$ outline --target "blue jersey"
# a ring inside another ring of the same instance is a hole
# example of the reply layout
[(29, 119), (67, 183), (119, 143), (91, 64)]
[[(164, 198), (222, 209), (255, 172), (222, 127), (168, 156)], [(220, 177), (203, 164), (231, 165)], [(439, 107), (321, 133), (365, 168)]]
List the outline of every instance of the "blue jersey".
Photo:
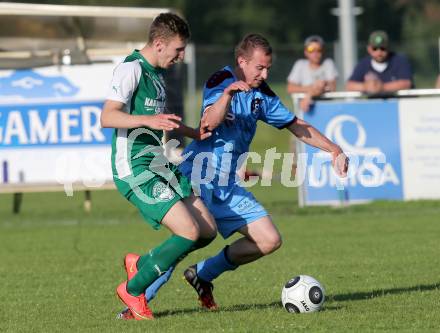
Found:
[[(212, 153), (211, 158), (204, 159), (201, 167), (203, 178), (208, 173), (214, 174), (213, 179), (209, 184), (215, 197), (220, 200), (226, 200), (236, 184), (236, 171), (239, 163), (246, 161), (245, 157), (256, 131), (258, 121), (260, 120), (277, 128), (282, 129), (288, 126), (295, 120), (295, 116), (286, 108), (265, 82), (248, 92), (239, 92), (234, 94), (225, 120), (213, 132), (211, 137), (202, 141), (194, 141), (185, 149), (184, 154), (189, 156), (181, 168), (186, 175), (190, 176), (190, 169), (198, 153)], [(205, 109), (213, 104), (222, 96), (224, 89), (237, 80), (231, 67), (228, 66), (212, 75), (205, 85), (203, 92), (202, 115)]]

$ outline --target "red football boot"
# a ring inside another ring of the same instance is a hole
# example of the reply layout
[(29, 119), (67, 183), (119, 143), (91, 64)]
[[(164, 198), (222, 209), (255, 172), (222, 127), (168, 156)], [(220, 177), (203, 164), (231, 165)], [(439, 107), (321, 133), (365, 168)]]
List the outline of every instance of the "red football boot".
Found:
[(137, 263), (140, 257), (139, 255), (133, 253), (129, 253), (125, 256), (124, 261), (124, 265), (127, 275), (127, 281), (129, 281), (135, 276), (138, 271), (137, 267)]
[(155, 319), (151, 310), (148, 306), (144, 294), (138, 296), (134, 296), (128, 293), (127, 289), (127, 280), (118, 286), (116, 291), (118, 296), (123, 303), (129, 308), (132, 314), (136, 320), (150, 320)]

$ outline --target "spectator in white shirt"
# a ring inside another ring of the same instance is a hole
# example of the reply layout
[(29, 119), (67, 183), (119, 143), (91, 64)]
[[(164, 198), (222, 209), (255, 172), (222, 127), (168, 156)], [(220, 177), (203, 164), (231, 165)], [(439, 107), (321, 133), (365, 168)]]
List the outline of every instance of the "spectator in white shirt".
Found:
[(300, 106), (304, 113), (308, 111), (312, 102), (313, 98), (327, 92), (336, 90), (336, 81), (338, 74), (336, 67), (332, 59), (329, 58), (323, 59), (324, 49), (324, 41), (320, 36), (314, 35), (306, 38), (304, 45), (304, 53), (305, 59), (300, 59), (295, 62), (287, 79), (287, 91), (289, 94), (296, 93), (305, 93), (305, 97), (300, 102)]

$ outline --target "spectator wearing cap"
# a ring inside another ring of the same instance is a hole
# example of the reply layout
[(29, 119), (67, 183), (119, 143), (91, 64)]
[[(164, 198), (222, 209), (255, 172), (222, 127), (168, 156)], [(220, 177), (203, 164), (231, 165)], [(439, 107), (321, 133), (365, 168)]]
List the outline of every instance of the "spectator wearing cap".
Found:
[(287, 79), (287, 91), (289, 94), (296, 93), (305, 93), (305, 97), (300, 102), (301, 109), (306, 112), (309, 110), (313, 97), (318, 96), (327, 91), (334, 91), (336, 88), (336, 80), (338, 76), (338, 72), (332, 59), (328, 58), (324, 59), (324, 41), (320, 36), (314, 35), (307, 38), (304, 43), (304, 53), (305, 59), (300, 59), (295, 62)]
[(404, 89), (409, 89), (413, 87), (413, 77), (411, 66), (407, 58), (403, 55), (392, 52), (389, 47), (389, 39), (387, 33), (383, 31), (373, 31), (369, 37), (367, 49), (369, 55), (362, 59), (355, 67), (346, 85), (346, 89), (352, 91), (361, 91), (370, 94), (375, 94), (398, 91)]

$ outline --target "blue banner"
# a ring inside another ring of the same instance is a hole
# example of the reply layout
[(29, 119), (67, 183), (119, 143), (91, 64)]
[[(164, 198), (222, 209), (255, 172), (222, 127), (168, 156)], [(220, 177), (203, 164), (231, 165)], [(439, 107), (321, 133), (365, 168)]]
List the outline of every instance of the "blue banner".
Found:
[(307, 170), (306, 179), (303, 185), (305, 204), (328, 203), (342, 201), (359, 201), (383, 199), (390, 199), (403, 200), (403, 194), (400, 144), (398, 100), (386, 100), (356, 101), (350, 102), (318, 101), (310, 112), (304, 114), (304, 119), (318, 129), (344, 150), (350, 158), (351, 164), (348, 178), (342, 186), (335, 176), (328, 157), (323, 157), (319, 150), (310, 146), (304, 146), (307, 154)]
[(26, 104), (0, 105), (0, 149), (12, 148), (35, 147), (41, 147), (48, 148), (52, 146), (77, 145), (110, 145), (113, 131), (113, 129), (101, 129), (99, 118), (102, 110), (103, 102), (79, 102), (65, 103), (67, 102), (55, 103), (51, 102), (46, 104)]
[(48, 76), (29, 69), (25, 69), (23, 70), (16, 70), (9, 75), (0, 77), (0, 85), (2, 88), (0, 93), (0, 97), (17, 97), (30, 98), (53, 97), (69, 97), (74, 96), (81, 90), (76, 86), (66, 77), (62, 75), (55, 75)]

